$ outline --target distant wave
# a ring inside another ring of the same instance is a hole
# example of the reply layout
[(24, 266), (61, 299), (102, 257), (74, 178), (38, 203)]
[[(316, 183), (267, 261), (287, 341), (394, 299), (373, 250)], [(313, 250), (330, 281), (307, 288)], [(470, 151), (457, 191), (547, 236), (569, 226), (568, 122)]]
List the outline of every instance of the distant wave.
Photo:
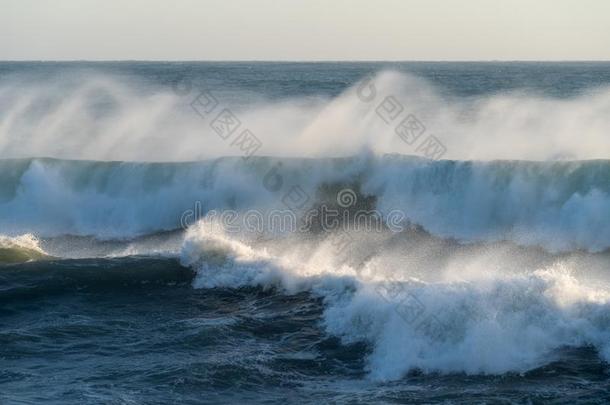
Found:
[(299, 159), (254, 158), (246, 162), (239, 158), (223, 158), (199, 162), (153, 163), (74, 161), (47, 159), (0, 160), (0, 234), (13, 236), (31, 233), (40, 236), (74, 235), (91, 236), (101, 239), (125, 239), (181, 228), (182, 215), (199, 203), (202, 215), (211, 210), (285, 209), (281, 199), (292, 187), (298, 186), (308, 194), (314, 204), (334, 199), (332, 192), (346, 188), (352, 189), (373, 208), (383, 213), (400, 210), (409, 224), (418, 226), (432, 235), (467, 242), (511, 241), (518, 244), (540, 246), (552, 251), (584, 250), (595, 252), (610, 248), (610, 162), (602, 160), (553, 162), (503, 161), (434, 161), (413, 157), (393, 155), (377, 156), (365, 154), (347, 158)]

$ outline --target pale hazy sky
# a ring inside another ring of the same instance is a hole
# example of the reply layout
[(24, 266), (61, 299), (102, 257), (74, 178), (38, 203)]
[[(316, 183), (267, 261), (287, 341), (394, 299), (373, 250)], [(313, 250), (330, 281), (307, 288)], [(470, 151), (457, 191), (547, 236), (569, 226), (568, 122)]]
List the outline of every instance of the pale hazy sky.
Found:
[(603, 0), (291, 0), (176, 0), (170, 1), (116, 0), (0, 0), (0, 60), (118, 60), (395, 60), (610, 60), (610, 0)]

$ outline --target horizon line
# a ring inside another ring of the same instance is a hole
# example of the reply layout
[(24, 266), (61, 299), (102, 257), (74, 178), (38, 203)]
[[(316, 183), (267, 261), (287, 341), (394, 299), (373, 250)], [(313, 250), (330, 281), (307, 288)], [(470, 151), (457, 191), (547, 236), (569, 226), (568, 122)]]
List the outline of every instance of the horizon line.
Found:
[(529, 63), (581, 63), (610, 62), (610, 59), (506, 59), (410, 59), (381, 59), (359, 60), (340, 59), (336, 60), (328, 59), (304, 60), (296, 59), (292, 60), (286, 59), (186, 59), (5, 59), (0, 59), (0, 63), (21, 62), (46, 62), (50, 63), (75, 62), (90, 62), (94, 63), (115, 62), (190, 62), (219, 63)]

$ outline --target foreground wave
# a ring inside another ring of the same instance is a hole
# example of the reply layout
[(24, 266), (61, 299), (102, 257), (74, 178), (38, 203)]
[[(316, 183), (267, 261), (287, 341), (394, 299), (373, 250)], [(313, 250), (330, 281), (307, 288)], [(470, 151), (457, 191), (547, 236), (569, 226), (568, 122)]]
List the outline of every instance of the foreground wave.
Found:
[[(322, 299), (325, 305), (322, 323), (329, 334), (340, 337), (345, 344), (363, 342), (371, 344), (372, 352), (366, 361), (370, 377), (376, 380), (398, 379), (414, 369), (427, 372), (485, 374), (521, 373), (555, 361), (559, 350), (566, 347), (594, 347), (603, 361), (610, 361), (610, 289), (602, 283), (575, 271), (585, 265), (592, 274), (595, 266), (587, 260), (553, 256), (541, 261), (537, 253), (499, 247), (481, 249), (439, 246), (433, 241), (393, 243), (390, 235), (374, 241), (369, 237), (360, 240), (346, 256), (353, 258), (363, 251), (376, 251), (364, 260), (348, 262), (339, 260), (330, 240), (308, 246), (291, 241), (280, 246), (250, 244), (213, 231), (202, 223), (188, 230), (180, 261), (198, 272), (193, 284), (197, 288), (241, 288), (246, 287), (275, 288), (290, 294), (307, 291)], [(602, 269), (607, 269), (609, 257), (598, 257)]]
[[(336, 375), (379, 383), (422, 375), (470, 376), (509, 375), (543, 376), (549, 373), (603, 374), (610, 359), (610, 281), (606, 273), (610, 259), (607, 254), (545, 254), (536, 249), (505, 244), (485, 245), (461, 245), (416, 232), (398, 237), (390, 232), (374, 235), (353, 234), (354, 243), (344, 257), (338, 257), (331, 234), (312, 239), (286, 238), (261, 240), (224, 234), (201, 220), (183, 235), (180, 251), (156, 255), (57, 260), (0, 267), (0, 300), (5, 308), (38, 305), (45, 308), (50, 299), (60, 301), (59, 311), (71, 312), (82, 299), (101, 303), (83, 307), (97, 315), (70, 315), (68, 326), (61, 326), (66, 320), (48, 325), (50, 336), (70, 336), (77, 332), (80, 340), (96, 342), (116, 326), (137, 341), (128, 319), (167, 317), (189, 317), (185, 324), (169, 318), (171, 325), (150, 333), (151, 347), (141, 352), (129, 345), (123, 351), (127, 356), (142, 355), (151, 356), (151, 370), (155, 368), (154, 354), (176, 340), (155, 348), (160, 335), (171, 341), (175, 327), (184, 335), (178, 349), (205, 347), (229, 339), (226, 358), (210, 367), (211, 379), (224, 368), (245, 367), (242, 378), (255, 378), (262, 363), (282, 369), (289, 363), (297, 375), (313, 373), (323, 378), (330, 369)], [(264, 356), (247, 357), (252, 364), (234, 360), (235, 346), (243, 352), (264, 351)], [(8, 348), (18, 345), (24, 337), (9, 330), (3, 338)], [(102, 313), (121, 307), (120, 321), (106, 320)], [(204, 303), (188, 298), (194, 293), (206, 298)], [(244, 331), (253, 327), (256, 345)], [(195, 316), (201, 309), (208, 312)], [(160, 313), (157, 304), (165, 307)]]
[[(203, 400), (221, 403), (251, 402), (263, 397), (268, 402), (322, 403), (332, 398), (340, 402), (386, 402), (471, 403), (473, 399), (490, 402), (564, 401), (573, 398), (592, 403), (608, 401), (607, 368), (592, 347), (564, 348), (553, 352), (545, 365), (522, 374), (510, 373), (500, 376), (410, 372), (400, 381), (383, 382), (366, 377), (372, 346), (361, 343), (346, 344), (326, 332), (320, 320), (326, 318), (323, 300), (307, 292), (287, 294), (274, 288), (192, 288), (193, 272), (172, 259), (139, 257), (37, 262), (0, 267), (0, 314), (8, 321), (0, 332), (0, 353), (5, 369), (0, 372), (4, 397), (28, 403), (38, 403), (42, 391), (47, 401), (62, 403), (182, 402), (199, 403)], [(36, 380), (36, 390), (30, 390), (32, 380)], [(397, 345), (400, 354), (406, 347)]]

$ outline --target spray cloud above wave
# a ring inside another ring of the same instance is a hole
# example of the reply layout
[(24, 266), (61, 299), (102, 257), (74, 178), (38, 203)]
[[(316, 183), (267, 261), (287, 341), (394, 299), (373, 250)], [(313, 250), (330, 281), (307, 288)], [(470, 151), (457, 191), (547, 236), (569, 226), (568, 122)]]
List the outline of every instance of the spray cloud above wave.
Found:
[[(365, 83), (359, 82), (334, 98), (321, 95), (273, 99), (237, 92), (215, 95), (221, 105), (231, 109), (238, 118), (262, 143), (258, 155), (305, 157), (349, 156), (366, 149), (378, 153), (418, 154), (415, 147), (404, 142), (394, 129), (406, 114), (413, 114), (446, 148), (443, 158), (461, 160), (517, 159), (528, 160), (604, 159), (610, 157), (610, 121), (610, 89), (600, 88), (568, 98), (552, 98), (523, 91), (459, 98), (448, 96), (422, 78), (410, 74), (386, 71), (377, 74), (366, 85), (374, 89), (374, 97), (369, 103), (359, 95)], [(239, 154), (230, 143), (218, 136), (210, 126), (211, 116), (204, 120), (190, 106), (198, 91), (194, 85), (189, 91), (178, 94), (169, 86), (159, 87), (154, 91), (145, 91), (124, 77), (91, 73), (50, 82), (30, 81), (25, 76), (19, 81), (0, 81), (0, 155), (4, 157), (50, 157), (68, 159), (141, 161), (185, 161)], [(400, 102), (401, 116), (387, 124), (376, 111), (387, 96)]]

